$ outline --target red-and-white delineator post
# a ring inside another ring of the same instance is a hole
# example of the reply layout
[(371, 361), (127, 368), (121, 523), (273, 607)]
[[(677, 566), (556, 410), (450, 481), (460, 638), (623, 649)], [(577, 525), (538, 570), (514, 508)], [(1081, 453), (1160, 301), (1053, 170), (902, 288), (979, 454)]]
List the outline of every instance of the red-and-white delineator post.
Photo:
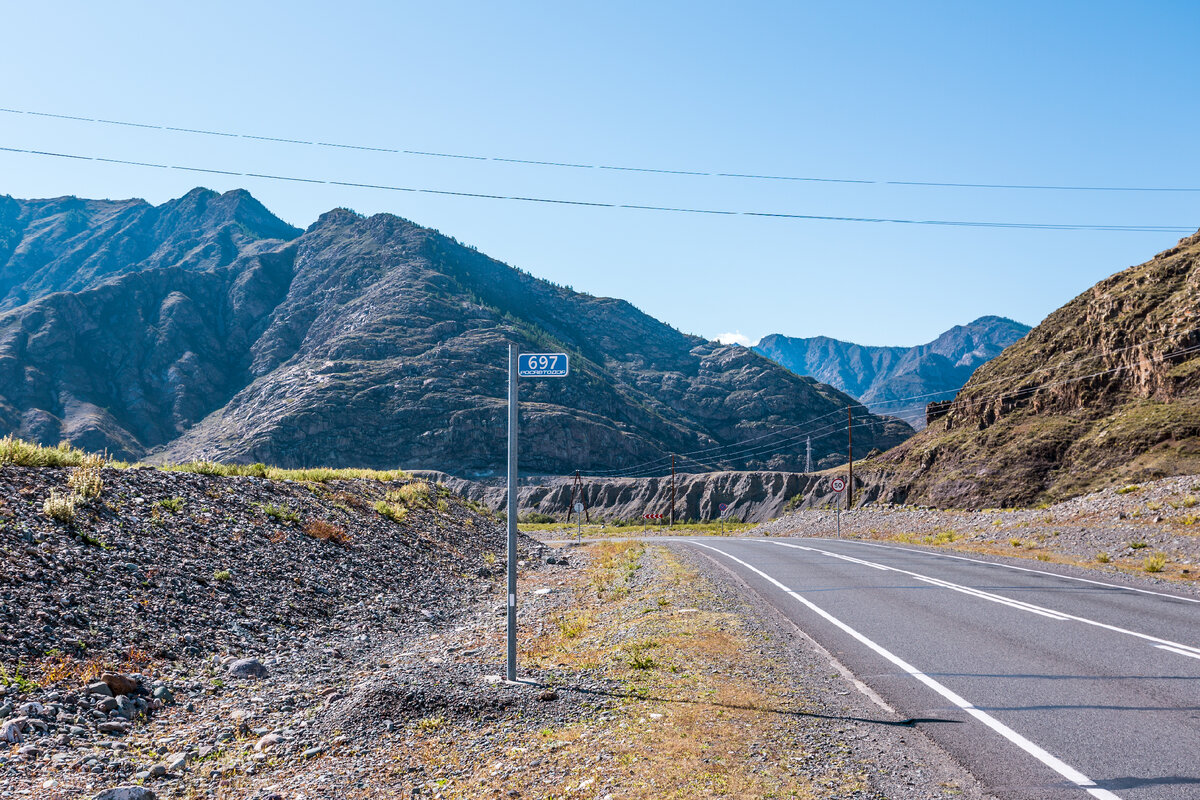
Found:
[(845, 490), (847, 485), (845, 480), (840, 477), (835, 477), (831, 483), (831, 489), (838, 495), (835, 506), (836, 510), (837, 526), (837, 537), (840, 538), (840, 517), (841, 493)]
[(518, 529), (517, 506), (518, 467), (517, 463), (518, 441), (518, 378), (523, 377), (566, 377), (569, 372), (568, 356), (564, 353), (543, 353), (519, 354), (517, 343), (510, 343), (508, 365), (507, 510), (507, 662), (506, 677), (509, 682), (516, 682), (517, 648), (517, 533)]

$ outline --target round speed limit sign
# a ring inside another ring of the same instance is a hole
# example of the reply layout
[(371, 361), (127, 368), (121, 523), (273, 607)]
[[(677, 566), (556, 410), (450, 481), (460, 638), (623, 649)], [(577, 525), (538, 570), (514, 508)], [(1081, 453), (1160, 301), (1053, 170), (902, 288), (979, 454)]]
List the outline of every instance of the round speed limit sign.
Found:
[(837, 477), (832, 480), (831, 487), (834, 492), (840, 493), (844, 491), (846, 487), (846, 483), (843, 478)]

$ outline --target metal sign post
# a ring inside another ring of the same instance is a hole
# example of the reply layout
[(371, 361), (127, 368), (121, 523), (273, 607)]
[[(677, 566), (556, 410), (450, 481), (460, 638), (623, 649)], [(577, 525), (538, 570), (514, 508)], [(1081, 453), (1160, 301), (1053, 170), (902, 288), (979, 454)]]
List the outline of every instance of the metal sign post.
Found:
[(840, 538), (840, 518), (841, 494), (847, 487), (846, 481), (837, 476), (831, 483), (831, 488), (837, 495), (835, 504), (837, 524), (837, 537)]
[(581, 542), (581, 536), (582, 514), (584, 511), (584, 506), (582, 502), (575, 502), (573, 509), (576, 513), (577, 527), (577, 541)]
[(719, 516), (721, 524), (721, 535), (724, 535), (725, 529), (724, 522), (726, 513), (728, 509), (728, 505), (725, 503), (719, 503)]
[(518, 467), (517, 463), (518, 443), (518, 381), (520, 377), (566, 377), (569, 372), (568, 356), (564, 353), (547, 353), (519, 354), (517, 343), (509, 343), (508, 372), (507, 507), (507, 654), (506, 677), (509, 682), (516, 682), (517, 648), (517, 536), (518, 531), (517, 506)]

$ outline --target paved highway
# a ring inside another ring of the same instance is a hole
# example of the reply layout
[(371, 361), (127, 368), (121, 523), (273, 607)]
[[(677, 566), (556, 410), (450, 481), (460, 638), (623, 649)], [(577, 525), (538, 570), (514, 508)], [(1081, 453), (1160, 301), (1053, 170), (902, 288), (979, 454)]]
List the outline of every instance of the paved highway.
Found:
[(743, 580), (754, 592), (828, 650), (865, 685), (965, 765), (995, 796), (1025, 800), (1088, 798), (1139, 800), (1200, 798), (1200, 601), (1166, 592), (1066, 576), (978, 559), (874, 543), (819, 539), (730, 539), (706, 537), (674, 541), (704, 554)]

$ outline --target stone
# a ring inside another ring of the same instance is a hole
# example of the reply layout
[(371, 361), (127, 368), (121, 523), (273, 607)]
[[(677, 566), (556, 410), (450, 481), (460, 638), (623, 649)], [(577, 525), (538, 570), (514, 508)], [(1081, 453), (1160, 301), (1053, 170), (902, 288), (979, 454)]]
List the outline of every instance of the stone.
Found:
[(539, 701), (553, 701), (558, 699), (559, 697), (558, 693), (552, 688), (545, 688), (538, 696)]
[(308, 759), (313, 758), (322, 754), (326, 750), (321, 746), (316, 746), (305, 750), (302, 754), (302, 759)]
[(126, 786), (120, 786), (105, 790), (96, 795), (92, 800), (157, 800), (156, 794), (152, 791), (144, 787), (128, 785)]
[(182, 770), (187, 764), (190, 758), (187, 752), (173, 754), (167, 758), (165, 764), (167, 770), (174, 772)]
[(122, 674), (112, 673), (105, 673), (101, 675), (100, 681), (105, 684), (109, 688), (113, 695), (128, 695), (135, 694), (139, 687), (139, 682), (131, 676)]
[(158, 700), (160, 700), (165, 704), (169, 704), (174, 702), (174, 696), (168, 687), (164, 686), (159, 686), (153, 690), (153, 697)]
[(97, 682), (87, 685), (84, 690), (85, 694), (93, 694), (113, 697), (113, 691), (105, 682)]
[(97, 726), (97, 730), (102, 733), (123, 734), (129, 730), (130, 726), (128, 722), (114, 721), (101, 722)]
[(252, 658), (236, 660), (228, 664), (227, 671), (231, 677), (242, 678), (261, 679), (267, 677), (268, 673), (267, 669), (259, 660)]
[(276, 746), (283, 741), (282, 736), (272, 733), (264, 736), (257, 741), (254, 747), (255, 752), (264, 752)]

